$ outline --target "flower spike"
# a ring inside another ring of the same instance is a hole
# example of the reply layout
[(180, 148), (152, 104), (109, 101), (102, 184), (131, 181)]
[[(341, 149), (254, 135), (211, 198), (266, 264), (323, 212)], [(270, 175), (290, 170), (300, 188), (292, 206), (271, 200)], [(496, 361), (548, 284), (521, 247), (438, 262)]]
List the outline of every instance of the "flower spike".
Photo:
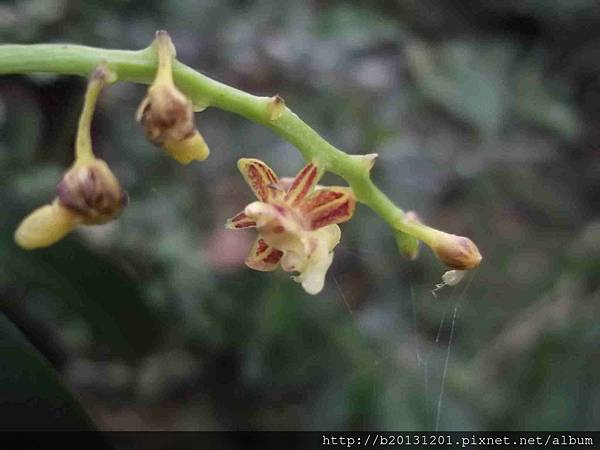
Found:
[(162, 146), (172, 157), (182, 164), (187, 164), (194, 160), (204, 161), (209, 155), (209, 149), (201, 134), (197, 130), (194, 123), (194, 108), (190, 99), (185, 96), (174, 84), (172, 70), (173, 59), (175, 58), (175, 48), (167, 31), (158, 31), (154, 43), (158, 59), (158, 68), (155, 79), (150, 87), (146, 96), (141, 103), (136, 114), (136, 120), (145, 127), (147, 138), (156, 145)]
[(46, 247), (58, 241), (79, 225), (87, 225), (102, 224), (112, 220), (118, 215), (127, 202), (127, 196), (105, 162), (95, 157), (92, 150), (90, 130), (92, 118), (98, 95), (106, 83), (114, 81), (114, 75), (102, 62), (92, 75), (86, 92), (83, 109), (80, 117), (75, 148), (75, 162), (65, 174), (57, 187), (57, 196), (51, 204), (40, 207), (34, 211), (23, 220), (17, 229), (14, 237), (17, 244), (26, 249)]
[(272, 169), (260, 160), (243, 158), (238, 161), (238, 167), (244, 178), (258, 199), (245, 207), (244, 211), (227, 220), (226, 227), (230, 229), (257, 228), (258, 236), (246, 260), (246, 265), (253, 269), (263, 271), (273, 271), (279, 266), (286, 272), (297, 272), (293, 279), (301, 284), (305, 291), (315, 295), (323, 289), (326, 273), (333, 260), (333, 250), (339, 242), (341, 234), (338, 224), (351, 219), (356, 202), (352, 189), (343, 187), (320, 187), (316, 186), (324, 171), (312, 163), (307, 164), (293, 179), (279, 179)]

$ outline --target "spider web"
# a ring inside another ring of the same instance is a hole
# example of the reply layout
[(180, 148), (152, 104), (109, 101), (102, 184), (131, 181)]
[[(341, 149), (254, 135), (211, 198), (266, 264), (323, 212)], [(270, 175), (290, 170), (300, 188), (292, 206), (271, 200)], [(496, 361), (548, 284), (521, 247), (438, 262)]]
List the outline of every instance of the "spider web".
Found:
[[(438, 432), (443, 412), (445, 390), (452, 349), (456, 340), (455, 331), (455, 325), (461, 309), (466, 303), (467, 293), (474, 277), (474, 273), (470, 272), (464, 281), (456, 286), (449, 286), (445, 294), (449, 297), (444, 300), (444, 291), (436, 296), (431, 294), (437, 301), (447, 303), (438, 327), (434, 343), (438, 345), (443, 334), (445, 327), (449, 328), (447, 344), (443, 361), (443, 366), (437, 374), (431, 371), (434, 347), (428, 351), (423, 347), (422, 336), (418, 320), (418, 308), (415, 298), (415, 287), (412, 280), (409, 280), (409, 296), (411, 313), (412, 343), (418, 373), (422, 380), (424, 392), (423, 410), (431, 419), (431, 428)], [(380, 356), (375, 356), (372, 362), (365, 362), (365, 367), (354, 372), (355, 377), (380, 366), (382, 362), (393, 359), (396, 353), (392, 350), (386, 350)], [(336, 275), (332, 271), (332, 279), (338, 293), (352, 321), (358, 326), (358, 319)], [(431, 404), (432, 384), (437, 384), (435, 380), (439, 380), (439, 388), (435, 399), (435, 403)], [(341, 247), (345, 251), (361, 258), (365, 257), (357, 251)], [(446, 320), (451, 310), (449, 327)], [(428, 413), (431, 408), (433, 416)]]

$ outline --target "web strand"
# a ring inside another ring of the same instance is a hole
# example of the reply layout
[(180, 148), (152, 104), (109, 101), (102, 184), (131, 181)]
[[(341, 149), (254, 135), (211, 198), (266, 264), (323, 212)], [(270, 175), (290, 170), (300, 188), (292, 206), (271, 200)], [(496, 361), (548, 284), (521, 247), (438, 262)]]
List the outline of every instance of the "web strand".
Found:
[(346, 296), (343, 291), (338, 281), (336, 276), (332, 272), (332, 277), (334, 281), (338, 291), (340, 294), (352, 319), (354, 319), (354, 314), (351, 308)]
[(423, 367), (424, 377), (424, 386), (425, 392), (424, 403), (425, 411), (427, 410), (427, 406), (429, 401), (429, 386), (428, 367), (427, 360), (422, 357), (420, 349), (420, 345), (418, 325), (416, 307), (414, 299), (414, 288), (411, 281), (410, 290), (410, 299), (413, 318), (413, 328), (415, 348), (415, 352), (416, 356), (417, 366), (419, 370)]
[[(454, 306), (451, 323), (450, 332), (446, 354), (442, 376), (440, 391), (437, 404), (435, 422), (435, 432), (439, 431), (439, 426), (445, 390), (445, 385), (449, 363), (452, 345), (454, 337), (455, 324), (459, 309), (462, 305), (466, 293), (475, 275), (470, 276)], [(440, 334), (438, 331), (438, 336), (436, 339), (436, 343)], [(442, 320), (443, 323), (444, 318)]]
[[(452, 348), (455, 338), (455, 330), (456, 322), (460, 309), (464, 305), (466, 294), (474, 277), (473, 272), (468, 278), (454, 305), (451, 318), (449, 335), (442, 374), (439, 393), (435, 409), (434, 424), (435, 431), (439, 431), (442, 410), (444, 403), (445, 387)], [(417, 311), (414, 295), (414, 287), (411, 282), (410, 289), (410, 301), (414, 334), (415, 356), (418, 370), (423, 373), (424, 379), (424, 401), (426, 410), (429, 403), (430, 392), (429, 373), (429, 360), (431, 356), (431, 351), (426, 355), (422, 354), (421, 342), (419, 335)], [(342, 288), (336, 276), (332, 272), (332, 278), (347, 310), (352, 320), (356, 320), (354, 313)], [(435, 343), (439, 343), (450, 307), (446, 307), (436, 334)], [(383, 362), (392, 358), (394, 353), (386, 355), (380, 355), (374, 359), (370, 366), (373, 370)], [(362, 257), (359, 253), (347, 248), (343, 249), (357, 256)], [(366, 367), (364, 371), (359, 371), (359, 373), (363, 373), (368, 370)], [(455, 287), (452, 292), (457, 292)]]

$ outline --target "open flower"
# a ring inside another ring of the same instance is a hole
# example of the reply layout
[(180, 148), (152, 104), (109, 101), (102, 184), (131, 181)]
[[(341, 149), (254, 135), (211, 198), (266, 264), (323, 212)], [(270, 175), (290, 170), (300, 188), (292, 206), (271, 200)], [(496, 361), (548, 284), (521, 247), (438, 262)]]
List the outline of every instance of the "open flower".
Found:
[(356, 202), (352, 189), (344, 187), (315, 187), (323, 173), (315, 164), (309, 163), (301, 170), (291, 182), (281, 182), (273, 170), (260, 160), (254, 159), (239, 159), (238, 164), (239, 170), (259, 200), (251, 203), (241, 212), (228, 220), (225, 226), (230, 229), (257, 228), (258, 236), (246, 259), (246, 264), (251, 268), (262, 271), (273, 271), (280, 265), (284, 271), (300, 273), (293, 279), (300, 283), (309, 294), (316, 294), (322, 290), (326, 273), (332, 262), (334, 248), (340, 240), (341, 233), (337, 224), (350, 220), (354, 211)]

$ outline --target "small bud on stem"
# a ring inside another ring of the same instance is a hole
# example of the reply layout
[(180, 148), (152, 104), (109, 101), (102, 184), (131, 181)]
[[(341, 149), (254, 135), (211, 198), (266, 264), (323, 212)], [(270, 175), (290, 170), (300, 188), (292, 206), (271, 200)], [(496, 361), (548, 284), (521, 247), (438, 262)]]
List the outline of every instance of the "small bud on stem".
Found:
[(271, 98), (267, 104), (267, 112), (269, 120), (274, 121), (281, 117), (281, 116), (285, 110), (285, 103), (283, 97), (276, 95)]
[(177, 89), (173, 81), (172, 65), (175, 54), (175, 47), (166, 31), (158, 31), (154, 44), (158, 59), (158, 67), (155, 79), (138, 109), (136, 115), (136, 120), (145, 127), (147, 138), (156, 145), (162, 146), (169, 154), (182, 164), (187, 164), (194, 160), (205, 160), (209, 154), (209, 148), (201, 135), (195, 127), (192, 101)]
[(460, 270), (472, 270), (480, 264), (482, 257), (477, 247), (472, 240), (464, 237), (439, 231), (436, 232), (434, 240), (429, 244), (440, 260), (450, 268)]
[(95, 157), (93, 152), (91, 138), (91, 124), (98, 97), (106, 83), (114, 81), (115, 77), (103, 60), (97, 67), (92, 74), (86, 91), (83, 108), (79, 121), (76, 141), (75, 162), (72, 168), (66, 172), (63, 178), (57, 187), (58, 202), (64, 207), (78, 214), (82, 222), (86, 224), (100, 224), (108, 222), (118, 215), (127, 202), (127, 195), (105, 162)]
[(351, 158), (359, 162), (360, 165), (365, 169), (368, 174), (374, 166), (375, 162), (379, 155), (376, 153), (369, 153), (371, 154), (357, 155), (350, 155)]
[[(419, 240), (413, 236), (396, 229), (394, 234), (397, 246), (401, 254), (409, 260), (413, 261), (417, 259), (419, 254)], [(420, 222), (417, 213), (413, 211), (408, 211), (406, 214), (407, 219)]]
[(415, 213), (407, 212), (402, 219), (402, 228), (399, 230), (405, 232), (424, 242), (432, 249), (440, 261), (450, 268), (458, 270), (472, 270), (480, 264), (482, 257), (477, 247), (473, 241), (465, 237), (443, 232), (423, 224)]

